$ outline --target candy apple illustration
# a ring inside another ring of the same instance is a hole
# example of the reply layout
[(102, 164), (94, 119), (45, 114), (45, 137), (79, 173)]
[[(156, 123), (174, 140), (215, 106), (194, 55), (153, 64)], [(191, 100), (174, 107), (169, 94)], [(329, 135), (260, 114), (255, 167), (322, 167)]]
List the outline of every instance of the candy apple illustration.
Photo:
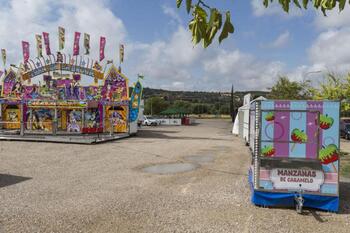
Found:
[(325, 115), (321, 114), (320, 117), (320, 128), (324, 130), (326, 130), (330, 128), (330, 126), (331, 128), (334, 122), (334, 119), (332, 117), (328, 116), (328, 114)]
[(268, 112), (265, 117), (265, 120), (271, 122), (269, 121), (274, 121), (275, 117), (275, 116), (274, 112)]
[(293, 151), (297, 143), (303, 143), (307, 142), (307, 136), (305, 132), (304, 131), (297, 128), (293, 129), (293, 130), (291, 134), (291, 140), (294, 142), (292, 146), (291, 151)]
[(266, 145), (266, 147), (265, 145), (263, 149), (262, 147), (262, 155), (266, 157), (273, 157), (275, 154), (275, 148), (271, 145)]
[(334, 164), (333, 163), (339, 159), (339, 151), (338, 147), (334, 144), (331, 144), (325, 147), (323, 146), (321, 150), (319, 152), (319, 160), (320, 160), (322, 164), (326, 165), (328, 164), (332, 164), (334, 171), (337, 172), (337, 170)]

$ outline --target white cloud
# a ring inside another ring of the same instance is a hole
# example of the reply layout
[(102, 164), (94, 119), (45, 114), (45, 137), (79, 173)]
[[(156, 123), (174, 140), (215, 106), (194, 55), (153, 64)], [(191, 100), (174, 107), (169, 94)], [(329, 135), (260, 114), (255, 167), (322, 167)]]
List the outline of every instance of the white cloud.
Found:
[(265, 8), (265, 7), (262, 0), (251, 0), (251, 5), (253, 12), (254, 16), (258, 17), (265, 16), (277, 15), (286, 18), (301, 16), (303, 15), (303, 12), (298, 8), (294, 7), (293, 3), (291, 3), (291, 5), (289, 13), (284, 12), (280, 4), (277, 3), (277, 1), (271, 2), (267, 8)]
[[(176, 27), (170, 38), (149, 43), (139, 42), (128, 38), (126, 29), (122, 21), (118, 16), (118, 12), (111, 12), (107, 1), (83, 0), (72, 1), (68, 0), (57, 1), (51, 0), (36, 0), (20, 2), (13, 0), (0, 8), (0, 47), (8, 50), (8, 64), (21, 62), (22, 58), (21, 40), (29, 41), (31, 45), (31, 57), (36, 57), (35, 40), (35, 34), (45, 31), (50, 33), (51, 50), (56, 52), (58, 43), (57, 38), (57, 27), (62, 26), (66, 28), (66, 44), (65, 53), (72, 53), (73, 36), (75, 31), (91, 33), (91, 57), (98, 60), (99, 36), (106, 36), (107, 40), (106, 51), (106, 58), (117, 60), (119, 42), (125, 42), (125, 62), (122, 69), (130, 79), (135, 80), (137, 73), (145, 74), (145, 86), (178, 90), (229, 90), (232, 82), (237, 89), (263, 89), (273, 83), (278, 74), (282, 72), (284, 65), (277, 61), (259, 61), (253, 55), (245, 53), (236, 48), (226, 50), (220, 47), (216, 42), (207, 49), (203, 49), (200, 45), (192, 46), (190, 32), (182, 26), (180, 18), (172, 8), (163, 6), (163, 13), (169, 16), (176, 23)], [(83, 51), (82, 38), (80, 45)]]
[[(57, 51), (58, 44), (57, 31), (58, 26), (63, 26), (66, 30), (66, 44), (65, 53), (72, 53), (73, 36), (75, 31), (91, 33), (91, 57), (97, 58), (99, 45), (99, 36), (106, 36), (107, 40), (106, 49), (106, 57), (110, 58), (114, 58), (117, 53), (118, 42), (122, 42), (126, 36), (126, 31), (122, 21), (112, 13), (104, 1), (84, 0), (71, 1), (67, 0), (58, 1), (46, 0), (19, 1), (13, 0), (0, 8), (0, 48), (7, 48), (8, 63), (18, 63), (23, 59), (22, 54), (21, 41), (25, 40), (30, 42), (31, 54), (32, 58), (36, 56), (36, 51), (35, 34), (39, 34), (45, 31), (50, 33), (50, 39), (51, 51)], [(81, 37), (80, 44), (80, 49), (83, 50), (82, 41)]]
[(350, 40), (350, 8), (346, 7), (340, 14), (337, 10), (328, 12), (326, 17), (319, 13), (315, 18), (314, 24), (322, 31), (320, 33), (308, 51), (310, 62), (312, 65), (317, 67), (327, 72), (346, 73), (350, 71), (350, 44), (346, 42)]
[(209, 60), (203, 61), (204, 69), (209, 77), (208, 81), (211, 80), (212, 84), (216, 86), (218, 89), (222, 89), (223, 85), (227, 85), (233, 83), (237, 88), (248, 90), (262, 90), (274, 83), (279, 75), (281, 74), (284, 68), (284, 64), (280, 62), (266, 62), (258, 61), (254, 56), (240, 52), (238, 49), (230, 52), (222, 50), (220, 50), (216, 56)]
[(164, 14), (169, 16), (174, 20), (174, 24), (175, 23), (181, 24), (182, 23), (182, 19), (181, 18), (175, 9), (166, 5), (164, 5), (162, 6), (163, 12)]
[(322, 12), (318, 12), (315, 18), (315, 22), (314, 22), (318, 29), (325, 30), (333, 28), (350, 27), (350, 8), (346, 7), (342, 12), (340, 12), (336, 9), (332, 11), (327, 12), (327, 16), (325, 17)]
[(290, 32), (288, 31), (284, 31), (286, 32), (281, 33), (274, 41), (265, 45), (262, 45), (262, 47), (267, 48), (275, 48), (273, 49), (281, 48), (286, 46), (290, 40)]
[[(144, 80), (151, 85), (159, 87), (162, 86), (168, 86), (177, 89), (179, 88), (179, 82), (187, 82), (189, 85), (194, 78), (191, 71), (191, 69), (199, 59), (204, 50), (200, 46), (194, 47), (191, 42), (191, 38), (189, 32), (180, 25), (169, 40), (162, 41), (158, 41), (148, 44), (143, 44), (139, 43), (134, 45), (131, 49), (130, 54), (130, 58), (136, 58), (133, 62), (134, 69), (144, 74), (146, 78)], [(172, 82), (172, 86), (168, 84)], [(189, 89), (192, 86), (188, 86)]]

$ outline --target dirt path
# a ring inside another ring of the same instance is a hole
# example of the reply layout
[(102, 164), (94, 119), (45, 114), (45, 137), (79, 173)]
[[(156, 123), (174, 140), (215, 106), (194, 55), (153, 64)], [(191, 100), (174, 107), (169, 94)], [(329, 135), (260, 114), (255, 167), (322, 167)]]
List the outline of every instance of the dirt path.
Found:
[[(250, 203), (250, 192), (247, 180), (247, 170), (250, 163), (250, 155), (247, 147), (237, 138), (230, 134), (231, 126), (229, 121), (206, 120), (195, 126), (184, 127), (151, 127), (144, 130), (136, 137), (111, 143), (91, 146), (41, 143), (0, 142), (0, 232), (159, 232), (344, 232), (348, 232), (350, 221), (350, 184), (342, 183), (342, 205), (340, 214), (315, 211), (306, 211), (306, 215), (299, 215), (292, 209), (271, 209), (256, 207)], [(143, 171), (143, 167), (167, 163), (196, 163), (198, 168), (188, 172), (169, 174), (154, 174)]]

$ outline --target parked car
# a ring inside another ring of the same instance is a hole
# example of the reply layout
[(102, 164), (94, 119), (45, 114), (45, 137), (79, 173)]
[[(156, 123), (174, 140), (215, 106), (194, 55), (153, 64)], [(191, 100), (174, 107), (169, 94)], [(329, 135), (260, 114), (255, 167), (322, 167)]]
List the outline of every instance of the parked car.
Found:
[(143, 119), (143, 125), (152, 126), (156, 126), (161, 124), (161, 121), (158, 119), (156, 119), (152, 117), (148, 116), (144, 116)]
[(344, 139), (350, 140), (350, 123), (345, 123), (347, 124), (342, 124), (341, 126), (340, 133), (341, 137), (346, 138)]

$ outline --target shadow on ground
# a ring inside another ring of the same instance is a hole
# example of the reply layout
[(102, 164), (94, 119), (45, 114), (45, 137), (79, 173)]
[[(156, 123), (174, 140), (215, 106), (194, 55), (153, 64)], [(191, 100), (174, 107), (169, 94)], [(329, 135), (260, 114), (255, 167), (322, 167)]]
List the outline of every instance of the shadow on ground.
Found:
[(348, 182), (340, 182), (340, 194), (339, 192), (340, 198), (340, 207), (339, 214), (350, 214), (350, 183)]
[(33, 178), (27, 177), (17, 176), (6, 174), (0, 174), (0, 188), (16, 184), (27, 180), (31, 179)]
[(181, 135), (182, 136), (177, 136), (167, 135), (170, 134), (179, 133), (179, 131), (168, 131), (146, 130), (139, 130), (137, 136), (140, 137), (144, 138), (163, 139), (171, 139), (190, 140), (209, 140), (228, 141), (233, 141), (230, 139), (224, 139), (212, 137), (206, 137), (194, 136), (190, 137)]

